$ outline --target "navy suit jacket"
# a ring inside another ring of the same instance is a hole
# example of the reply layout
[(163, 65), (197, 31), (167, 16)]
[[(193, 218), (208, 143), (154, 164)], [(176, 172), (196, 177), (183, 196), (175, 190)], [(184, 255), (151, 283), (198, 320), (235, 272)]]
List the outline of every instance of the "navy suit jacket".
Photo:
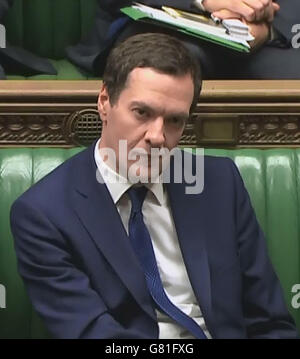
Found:
[[(134, 253), (118, 212), (105, 184), (98, 183), (96, 179), (96, 165), (94, 159), (94, 145), (67, 161), (27, 191), (13, 204), (11, 212), (11, 226), (14, 237), (19, 269), (34, 307), (43, 319), (47, 327), (54, 336), (60, 338), (159, 338), (158, 326), (154, 306), (148, 291), (143, 272)], [(294, 323), (287, 311), (279, 282), (271, 266), (262, 232), (255, 217), (249, 198), (237, 169), (231, 160), (225, 158), (205, 157), (204, 192), (196, 195), (185, 195), (186, 183), (165, 183), (185, 264), (196, 298), (201, 308), (207, 326), (213, 338), (295, 338), (297, 334)]]
[[(66, 49), (66, 53), (70, 60), (78, 66), (86, 71), (102, 75), (105, 66), (105, 62), (109, 52), (114, 42), (118, 37), (122, 30), (123, 26), (121, 25), (114, 28), (113, 24), (119, 18), (123, 16), (118, 9), (131, 4), (133, 0), (98, 0), (98, 5), (96, 10), (95, 21), (91, 30), (80, 43), (75, 46), (71, 46)], [(290, 42), (294, 35), (291, 31), (293, 25), (299, 23), (300, 5), (300, 0), (276, 0), (281, 7), (280, 11), (276, 15), (273, 24), (276, 29)], [(198, 11), (192, 6), (193, 0), (141, 0), (140, 2), (150, 6), (159, 7), (165, 5), (188, 11)], [(295, 67), (298, 63), (298, 58), (295, 58)], [(272, 62), (272, 56), (269, 61)]]

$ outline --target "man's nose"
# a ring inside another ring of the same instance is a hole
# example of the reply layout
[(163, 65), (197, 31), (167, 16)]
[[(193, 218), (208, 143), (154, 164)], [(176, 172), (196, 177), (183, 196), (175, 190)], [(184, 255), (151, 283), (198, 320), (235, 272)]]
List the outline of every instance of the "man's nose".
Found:
[(152, 121), (151, 122), (148, 127), (145, 140), (151, 144), (151, 147), (162, 147), (165, 141), (165, 130), (164, 121), (163, 117), (158, 117)]

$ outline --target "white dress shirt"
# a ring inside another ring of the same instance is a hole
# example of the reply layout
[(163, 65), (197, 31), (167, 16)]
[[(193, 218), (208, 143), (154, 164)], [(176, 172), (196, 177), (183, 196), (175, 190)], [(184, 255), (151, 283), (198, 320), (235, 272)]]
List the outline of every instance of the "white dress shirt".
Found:
[[(211, 338), (206, 326), (199, 306), (190, 283), (179, 245), (176, 231), (167, 195), (162, 183), (149, 183), (144, 185), (150, 190), (147, 193), (142, 209), (145, 224), (149, 232), (152, 242), (161, 279), (166, 293), (170, 300), (185, 313), (194, 319), (202, 329), (208, 338)], [(114, 171), (103, 161), (99, 152), (100, 138), (96, 144), (94, 154), (98, 170), (103, 178), (120, 215), (122, 221), (128, 235), (128, 225), (131, 209), (131, 202), (127, 193), (125, 193), (132, 185), (130, 182), (114, 181), (121, 176)], [(160, 311), (156, 310), (159, 328), (159, 339), (191, 339), (195, 337), (171, 318)], [(201, 280), (201, 274), (198, 279)]]

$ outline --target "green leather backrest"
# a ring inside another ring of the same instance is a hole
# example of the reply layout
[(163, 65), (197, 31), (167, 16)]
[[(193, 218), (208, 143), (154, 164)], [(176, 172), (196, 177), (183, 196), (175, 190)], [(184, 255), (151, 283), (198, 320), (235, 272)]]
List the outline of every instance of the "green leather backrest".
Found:
[[(300, 149), (252, 150), (207, 150), (206, 154), (231, 157), (236, 163), (240, 170), (248, 190), (259, 221), (266, 235), (270, 255), (285, 292), (286, 301), (300, 331), (300, 311), (291, 307), (291, 299), (294, 294), (290, 292), (294, 284), (300, 284)], [(6, 309), (0, 309), (0, 338), (42, 338), (48, 336), (40, 320), (34, 312), (25, 292), (23, 284), (17, 272), (16, 259), (9, 224), (9, 211), (12, 203), (19, 195), (54, 168), (71, 156), (81, 150), (80, 148), (70, 149), (30, 149), (0, 149), (0, 192), (1, 196), (0, 207), (0, 283), (6, 287)]]
[(7, 29), (7, 37), (9, 42), (14, 45), (28, 49), (41, 56), (54, 59), (60, 59), (65, 57), (64, 49), (68, 45), (77, 43), (84, 34), (86, 34), (92, 24), (97, 0), (14, 0), (13, 6), (9, 12), (5, 22)]

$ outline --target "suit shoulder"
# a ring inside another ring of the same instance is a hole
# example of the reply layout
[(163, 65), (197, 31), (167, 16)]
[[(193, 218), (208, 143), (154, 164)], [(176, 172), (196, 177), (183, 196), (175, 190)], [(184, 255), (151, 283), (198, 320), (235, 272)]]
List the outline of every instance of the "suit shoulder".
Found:
[(67, 190), (72, 184), (72, 178), (76, 173), (86, 158), (88, 153), (91, 150), (87, 149), (81, 152), (76, 154), (55, 168), (35, 183), (20, 196), (16, 200), (14, 204), (20, 201), (34, 205), (42, 204), (43, 202), (47, 203), (49, 200), (60, 197), (63, 198)]

